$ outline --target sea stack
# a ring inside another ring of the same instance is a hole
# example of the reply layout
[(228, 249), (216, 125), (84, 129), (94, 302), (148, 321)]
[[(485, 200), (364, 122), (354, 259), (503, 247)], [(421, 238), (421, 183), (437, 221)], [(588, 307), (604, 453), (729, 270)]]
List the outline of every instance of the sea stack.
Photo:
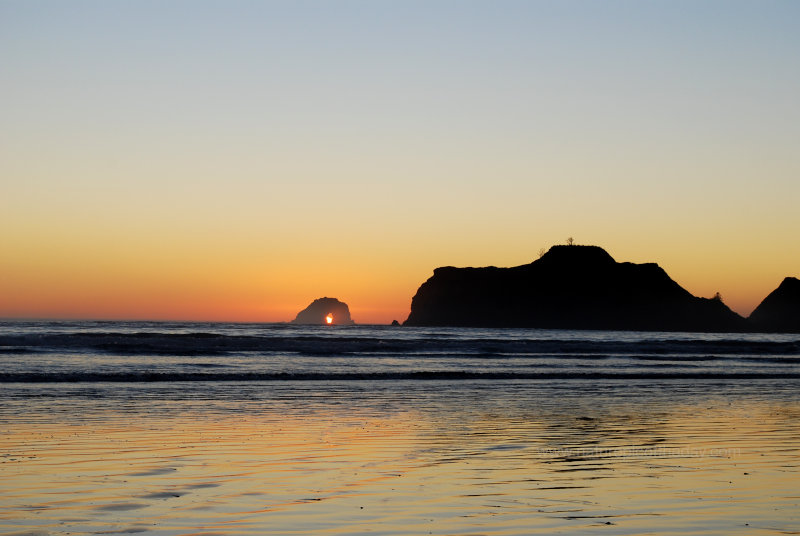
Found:
[(431, 278), (421, 285), (412, 300), (411, 312), (404, 325), (415, 326), (518, 327), (540, 328), (726, 332), (747, 330), (746, 321), (727, 307), (721, 300), (695, 297), (670, 278), (664, 270), (654, 263), (642, 264), (618, 263), (600, 246), (553, 246), (539, 259), (529, 264), (510, 268), (485, 267), (481, 268), (438, 267)]
[(354, 323), (351, 317), (348, 305), (335, 298), (325, 297), (314, 300), (307, 308), (298, 313), (296, 317), (291, 323), (296, 324), (327, 325), (353, 325)]
[(793, 277), (786, 277), (776, 290), (770, 293), (751, 314), (748, 319), (752, 326), (759, 331), (786, 332), (800, 332), (800, 280)]

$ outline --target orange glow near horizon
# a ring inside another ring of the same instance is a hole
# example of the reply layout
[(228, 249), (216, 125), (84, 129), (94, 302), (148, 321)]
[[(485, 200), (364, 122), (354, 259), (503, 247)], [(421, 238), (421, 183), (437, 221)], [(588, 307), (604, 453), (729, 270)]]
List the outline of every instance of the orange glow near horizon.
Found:
[(326, 323), (328, 324), (332, 324), (333, 322), (333, 315), (329, 313), (326, 317)]
[[(469, 253), (457, 241), (437, 252), (400, 252), (402, 262), (393, 262), (393, 258), (363, 259), (354, 248), (350, 253), (354, 260), (343, 260), (323, 275), (313, 269), (313, 256), (286, 256), (285, 265), (269, 264), (268, 258), (246, 258), (234, 251), (211, 257), (184, 244), (170, 251), (154, 242), (147, 248), (139, 246), (127, 250), (111, 242), (100, 242), (104, 249), (66, 238), (34, 251), (34, 240), (22, 246), (6, 240), (8, 256), (0, 259), (0, 297), (0, 318), (36, 318), (261, 322), (288, 322), (313, 299), (329, 295), (347, 303), (356, 324), (385, 324), (406, 319), (414, 293), (437, 266), (514, 266), (533, 261), (535, 257), (501, 251), (491, 244), (481, 244), (481, 254)], [(719, 247), (715, 250), (658, 251), (653, 245), (648, 249), (625, 245), (605, 248), (619, 262), (657, 262), (677, 283), (696, 296), (709, 297), (720, 291), (727, 306), (746, 317), (786, 276), (797, 275), (786, 269), (793, 264), (794, 249), (785, 249), (771, 264), (757, 262), (768, 253), (750, 258), (745, 253), (727, 254)]]

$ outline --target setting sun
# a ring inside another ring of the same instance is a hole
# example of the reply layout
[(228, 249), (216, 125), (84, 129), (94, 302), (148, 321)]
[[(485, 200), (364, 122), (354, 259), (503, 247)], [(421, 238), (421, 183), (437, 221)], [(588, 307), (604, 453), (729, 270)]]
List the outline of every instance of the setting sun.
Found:
[(333, 322), (333, 315), (329, 313), (325, 318), (327, 324), (332, 324)]

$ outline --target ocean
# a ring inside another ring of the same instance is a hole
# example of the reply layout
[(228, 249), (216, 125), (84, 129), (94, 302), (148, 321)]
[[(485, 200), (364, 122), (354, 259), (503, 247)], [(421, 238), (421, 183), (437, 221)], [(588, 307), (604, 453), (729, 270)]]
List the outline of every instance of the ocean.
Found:
[(172, 535), (311, 534), (800, 534), (800, 334), (727, 334), (498, 329), (150, 322), (0, 321), (0, 533), (17, 535), (142, 533)]

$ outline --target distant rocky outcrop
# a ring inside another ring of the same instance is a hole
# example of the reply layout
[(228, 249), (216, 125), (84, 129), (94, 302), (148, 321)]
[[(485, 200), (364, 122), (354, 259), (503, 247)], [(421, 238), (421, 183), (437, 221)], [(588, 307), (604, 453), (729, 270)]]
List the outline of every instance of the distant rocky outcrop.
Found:
[(776, 290), (769, 294), (751, 314), (748, 319), (754, 328), (763, 331), (786, 332), (800, 332), (800, 280), (793, 277), (786, 277)]
[(539, 259), (529, 264), (510, 268), (464, 268), (446, 267), (434, 269), (434, 275), (420, 286), (412, 301), (410, 315), (404, 324), (410, 326), (521, 327), (550, 328), (723, 332), (747, 330), (747, 323), (743, 318), (729, 309), (721, 300), (695, 297), (675, 282), (656, 264), (618, 263), (600, 246), (553, 246)]
[(354, 322), (351, 317), (348, 305), (334, 298), (324, 297), (315, 300), (306, 308), (298, 313), (296, 317), (291, 323), (295, 324), (344, 325), (352, 325)]

